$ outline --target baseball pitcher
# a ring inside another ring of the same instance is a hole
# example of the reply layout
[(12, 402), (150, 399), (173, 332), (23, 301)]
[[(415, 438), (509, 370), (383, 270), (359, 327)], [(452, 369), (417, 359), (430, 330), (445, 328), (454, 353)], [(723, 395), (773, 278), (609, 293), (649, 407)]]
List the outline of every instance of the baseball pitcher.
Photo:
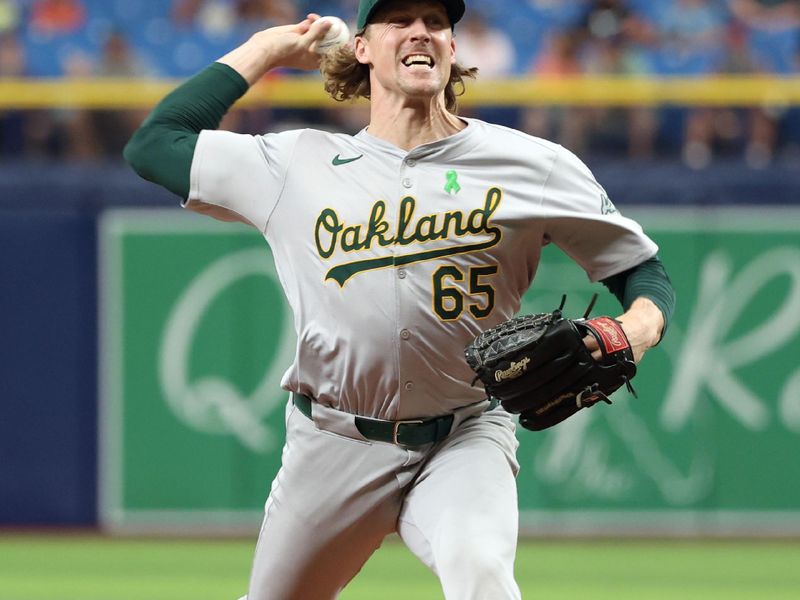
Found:
[[(453, 29), (466, 10), (463, 0), (360, 0), (354, 40), (321, 59), (325, 89), (337, 99), (370, 98), (370, 125), (353, 137), (308, 129), (252, 136), (216, 130), (225, 112), (257, 81), (274, 68), (320, 69), (318, 45), (332, 24), (313, 13), (300, 23), (265, 29), (173, 91), (153, 111), (127, 145), (124, 156), (140, 175), (183, 197), (186, 208), (223, 220), (241, 221), (258, 229), (270, 246), (299, 338), (295, 357), (281, 381), (289, 396), (286, 408), (286, 439), (280, 471), (272, 484), (255, 553), (247, 598), (251, 600), (327, 599), (336, 597), (388, 535), (395, 532), (440, 579), (445, 597), (452, 600), (520, 599), (513, 572), (518, 529), (515, 414), (529, 408), (505, 400), (502, 389), (473, 383), (485, 347), (505, 338), (492, 333), (467, 362), (463, 352), (477, 337), (514, 317), (536, 274), (542, 247), (553, 242), (620, 299), (624, 313), (602, 323), (612, 338), (626, 347), (624, 377), (633, 376), (630, 366), (661, 338), (674, 306), (674, 293), (653, 244), (638, 224), (619, 214), (585, 165), (567, 149), (517, 131), (456, 115), (456, 101), (464, 80), (476, 72), (458, 64)], [(535, 377), (546, 377), (548, 365), (605, 360), (604, 339), (580, 331), (582, 357), (573, 349), (545, 361)], [(604, 392), (584, 371), (578, 392), (555, 394), (587, 407)], [(517, 378), (531, 361), (516, 356), (486, 377), (505, 382)]]

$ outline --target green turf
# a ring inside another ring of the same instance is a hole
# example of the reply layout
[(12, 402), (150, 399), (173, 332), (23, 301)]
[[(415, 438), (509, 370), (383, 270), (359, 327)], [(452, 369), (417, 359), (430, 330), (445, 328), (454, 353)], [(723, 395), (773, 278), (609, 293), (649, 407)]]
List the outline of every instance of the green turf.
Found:
[[(800, 597), (800, 542), (699, 542), (657, 541), (587, 542), (539, 541), (520, 544), (517, 563), (517, 576), (525, 598), (565, 599), (711, 599), (795, 599)], [(6, 600), (236, 600), (245, 590), (252, 549), (252, 541), (181, 541), (113, 539), (87, 536), (37, 536), (3, 535), (0, 539), (0, 599)], [(342, 600), (442, 600), (437, 580), (401, 545), (393, 542), (385, 544), (342, 595)]]

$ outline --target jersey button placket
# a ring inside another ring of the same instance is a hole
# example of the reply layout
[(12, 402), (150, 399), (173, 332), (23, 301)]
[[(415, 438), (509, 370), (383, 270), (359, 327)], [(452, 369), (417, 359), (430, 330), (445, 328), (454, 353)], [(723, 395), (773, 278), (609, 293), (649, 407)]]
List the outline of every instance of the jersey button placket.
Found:
[(413, 344), (411, 331), (408, 329), (402, 329), (399, 335), (403, 347), (400, 352), (401, 361), (400, 368), (400, 379), (401, 385), (400, 392), (401, 402), (404, 404), (408, 402), (413, 402), (410, 396), (413, 392), (415, 386), (413, 381), (405, 378), (410, 374), (404, 364), (404, 357), (408, 358), (408, 353), (412, 351), (410, 344)]
[[(405, 379), (404, 375), (408, 377), (406, 363), (412, 350), (413, 341), (411, 331), (407, 328), (402, 328), (399, 333), (402, 346), (400, 350), (400, 395), (404, 402), (412, 401), (409, 397), (414, 391), (414, 383), (409, 379)], [(400, 182), (402, 194), (412, 194), (415, 183), (410, 170), (418, 163), (415, 159), (410, 157), (403, 160), (400, 176)], [(415, 305), (414, 297), (409, 297), (410, 289), (403, 285), (397, 288), (399, 301), (401, 308), (401, 322), (406, 320), (408, 316), (404, 312)], [(407, 268), (399, 267), (396, 272), (397, 280), (403, 281), (409, 278), (410, 274)]]

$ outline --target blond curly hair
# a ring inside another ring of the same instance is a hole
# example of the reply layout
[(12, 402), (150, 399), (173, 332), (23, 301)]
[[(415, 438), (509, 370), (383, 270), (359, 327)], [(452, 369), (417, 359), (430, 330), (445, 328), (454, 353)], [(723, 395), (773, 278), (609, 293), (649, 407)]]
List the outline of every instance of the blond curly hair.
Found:
[[(363, 97), (369, 99), (371, 95), (369, 66), (358, 62), (352, 45), (347, 44), (323, 56), (320, 66), (320, 70), (324, 79), (324, 87), (327, 93), (335, 100), (341, 102)], [(457, 63), (452, 66), (449, 80), (444, 90), (446, 109), (452, 113), (456, 113), (458, 108), (457, 97), (463, 95), (465, 88), (464, 77), (475, 79), (478, 72), (477, 68), (466, 68)]]

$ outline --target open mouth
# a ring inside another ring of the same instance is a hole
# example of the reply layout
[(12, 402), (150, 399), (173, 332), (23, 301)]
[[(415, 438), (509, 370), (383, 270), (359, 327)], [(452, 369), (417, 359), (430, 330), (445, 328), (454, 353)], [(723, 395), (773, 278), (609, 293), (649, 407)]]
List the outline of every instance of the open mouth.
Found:
[(402, 64), (408, 68), (417, 69), (432, 69), (435, 63), (432, 57), (424, 54), (412, 54), (402, 59)]

